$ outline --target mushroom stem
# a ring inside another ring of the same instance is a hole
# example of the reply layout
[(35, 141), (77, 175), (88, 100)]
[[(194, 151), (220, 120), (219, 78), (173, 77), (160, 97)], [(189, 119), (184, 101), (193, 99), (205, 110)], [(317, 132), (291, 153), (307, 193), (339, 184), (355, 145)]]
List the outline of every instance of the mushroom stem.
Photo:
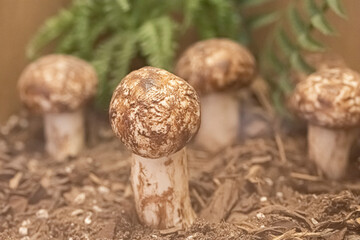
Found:
[(357, 129), (331, 129), (310, 124), (308, 128), (308, 140), (309, 158), (314, 161), (321, 171), (325, 173), (328, 178), (335, 179), (339, 179), (344, 176), (347, 167), (350, 149), (358, 133)]
[(156, 159), (149, 159), (133, 154), (132, 162), (131, 179), (137, 212), (140, 220), (143, 224), (159, 229), (165, 229), (175, 227), (185, 228), (190, 226), (193, 222), (196, 216), (191, 206), (189, 195), (188, 184), (187, 157), (185, 148), (169, 156)]
[(47, 151), (51, 156), (60, 161), (65, 159), (70, 156), (76, 156), (82, 149), (84, 145), (84, 138), (85, 136), (83, 110), (78, 110), (73, 112), (59, 113), (49, 113), (45, 114), (44, 119), (45, 128), (46, 148)]
[(201, 125), (195, 140), (195, 145), (207, 151), (215, 153), (234, 143), (238, 137), (240, 125), (240, 111), (239, 113), (240, 104), (239, 100), (232, 94), (228, 92), (222, 92), (220, 93), (212, 93), (201, 97)]

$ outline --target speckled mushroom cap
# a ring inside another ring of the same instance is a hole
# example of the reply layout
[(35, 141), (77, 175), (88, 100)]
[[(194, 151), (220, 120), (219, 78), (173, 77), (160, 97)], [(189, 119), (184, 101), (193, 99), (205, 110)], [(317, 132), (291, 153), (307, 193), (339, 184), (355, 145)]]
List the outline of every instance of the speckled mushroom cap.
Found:
[(253, 79), (255, 72), (255, 60), (251, 53), (245, 48), (236, 42), (226, 39), (212, 39), (198, 42), (188, 48), (179, 59), (177, 63), (175, 73), (179, 76), (187, 81), (201, 94), (206, 94), (212, 92), (221, 91), (236, 87), (239, 88), (248, 85)]
[(184, 80), (164, 70), (152, 67), (145, 67), (132, 72), (125, 77), (117, 87), (113, 94), (109, 111), (112, 129), (125, 145), (128, 148), (134, 153), (143, 157), (152, 158), (157, 158), (167, 156), (178, 151), (184, 147), (196, 133), (200, 125), (200, 108), (199, 99), (195, 90)]
[(290, 107), (301, 117), (313, 124), (316, 125), (332, 128), (346, 128), (355, 126), (360, 124), (360, 75), (354, 71), (347, 68), (325, 68), (311, 75), (305, 80), (299, 83), (290, 99)]
[(72, 56), (55, 54), (42, 57), (27, 66), (21, 75), (18, 84), (21, 100), (32, 111), (40, 113), (56, 113), (76, 110), (95, 94), (97, 83), (97, 77), (95, 71), (91, 65), (80, 59)]

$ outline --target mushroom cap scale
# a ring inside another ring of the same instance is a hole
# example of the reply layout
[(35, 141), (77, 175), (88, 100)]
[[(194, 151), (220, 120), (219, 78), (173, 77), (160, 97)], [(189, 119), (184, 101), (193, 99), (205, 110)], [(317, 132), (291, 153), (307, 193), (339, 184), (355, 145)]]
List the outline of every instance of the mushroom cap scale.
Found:
[(88, 99), (95, 95), (98, 82), (96, 72), (90, 64), (76, 57), (59, 54), (52, 54), (40, 58), (27, 66), (21, 74), (18, 84), (18, 88), (20, 93), (20, 97), (24, 104), (31, 110), (38, 113), (56, 113), (74, 111), (86, 103)]
[(222, 91), (232, 88), (238, 88), (246, 86), (250, 84), (255, 74), (255, 61), (253, 56), (246, 48), (235, 42), (228, 39), (211, 39), (198, 42), (188, 48), (179, 59), (177, 63), (175, 73), (188, 82), (201, 94), (206, 94), (211, 92)]
[(356, 126), (360, 124), (360, 75), (356, 72), (347, 68), (340, 67), (336, 68), (329, 68), (320, 70), (317, 72), (312, 74), (305, 80), (299, 83), (296, 87), (293, 94), (290, 99), (290, 106), (298, 116), (303, 118), (313, 124), (325, 127), (334, 128), (347, 128)]
[(115, 133), (127, 147), (137, 155), (148, 158), (158, 158), (167, 156), (178, 151), (185, 146), (198, 131), (200, 124), (200, 108), (199, 99), (195, 90), (184, 80), (164, 70), (152, 67), (144, 67), (129, 74), (120, 82), (113, 94), (109, 110), (111, 125)]

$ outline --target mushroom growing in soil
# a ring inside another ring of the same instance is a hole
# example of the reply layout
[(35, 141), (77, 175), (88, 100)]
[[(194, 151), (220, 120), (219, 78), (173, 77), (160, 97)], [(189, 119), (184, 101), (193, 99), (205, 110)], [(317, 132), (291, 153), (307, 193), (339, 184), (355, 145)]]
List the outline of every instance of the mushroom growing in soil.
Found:
[(46, 149), (49, 154), (57, 160), (63, 160), (70, 156), (76, 156), (82, 149), (84, 145), (85, 135), (84, 124), (83, 107), (86, 103), (96, 92), (97, 78), (95, 71), (91, 65), (82, 60), (72, 56), (55, 54), (42, 57), (27, 66), (21, 75), (18, 84), (21, 101), (32, 111), (44, 115), (44, 122), (46, 145)]
[(177, 63), (175, 73), (193, 86), (200, 95), (202, 113), (201, 120), (202, 124), (194, 143), (206, 151), (212, 152), (216, 152), (234, 143), (238, 137), (240, 125), (239, 100), (235, 97), (236, 90), (249, 85), (252, 81), (255, 74), (255, 61), (253, 56), (247, 49), (235, 42), (227, 39), (211, 39), (196, 43), (188, 48), (179, 59)]
[(360, 124), (360, 75), (354, 71), (347, 68), (325, 68), (311, 75), (305, 80), (298, 84), (290, 100), (290, 106), (296, 112), (298, 116), (308, 121), (308, 144), (309, 158), (315, 162), (321, 171), (325, 173), (327, 177), (334, 179), (338, 179), (344, 176), (347, 166), (350, 149), (357, 135)]
[(195, 214), (191, 206), (188, 188), (187, 155), (184, 147), (197, 132), (200, 125), (200, 105), (196, 91), (184, 80), (164, 70), (152, 67), (144, 67), (127, 75), (117, 87), (113, 94), (109, 111), (112, 129), (128, 149), (133, 152), (131, 171), (131, 181), (134, 194), (136, 209), (140, 220), (143, 224), (159, 229), (165, 229), (175, 227), (189, 227), (195, 219)]

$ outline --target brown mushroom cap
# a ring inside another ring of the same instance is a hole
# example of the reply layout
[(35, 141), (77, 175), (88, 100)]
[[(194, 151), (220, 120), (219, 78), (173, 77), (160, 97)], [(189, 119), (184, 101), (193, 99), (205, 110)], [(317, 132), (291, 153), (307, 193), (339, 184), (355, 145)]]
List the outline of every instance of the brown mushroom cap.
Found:
[(157, 158), (169, 155), (178, 151), (184, 147), (196, 133), (200, 125), (200, 108), (199, 99), (195, 91), (189, 84), (179, 77), (164, 70), (152, 67), (144, 67), (129, 74), (124, 78), (114, 91), (110, 105), (110, 119), (113, 131), (132, 152), (143, 157), (152, 158)]
[(301, 82), (297, 85), (293, 94), (290, 100), (290, 107), (301, 117), (313, 124), (316, 125), (332, 128), (344, 128), (353, 127), (360, 124), (360, 76), (358, 73), (347, 68), (325, 68), (311, 75), (305, 80)]
[(18, 87), (20, 94), (20, 98), (29, 109), (35, 112), (42, 113), (54, 113), (72, 111), (77, 109), (85, 103), (90, 98), (96, 93), (97, 79), (96, 73), (92, 66), (86, 62), (76, 57), (66, 55), (54, 54), (42, 57), (27, 66), (20, 77)]
[(249, 84), (253, 79), (255, 72), (255, 60), (251, 53), (245, 48), (236, 42), (226, 39), (211, 39), (196, 43), (187, 49), (180, 58), (177, 63), (175, 73), (188, 82), (201, 94), (205, 94), (216, 91), (221, 91), (236, 87), (240, 88)]

